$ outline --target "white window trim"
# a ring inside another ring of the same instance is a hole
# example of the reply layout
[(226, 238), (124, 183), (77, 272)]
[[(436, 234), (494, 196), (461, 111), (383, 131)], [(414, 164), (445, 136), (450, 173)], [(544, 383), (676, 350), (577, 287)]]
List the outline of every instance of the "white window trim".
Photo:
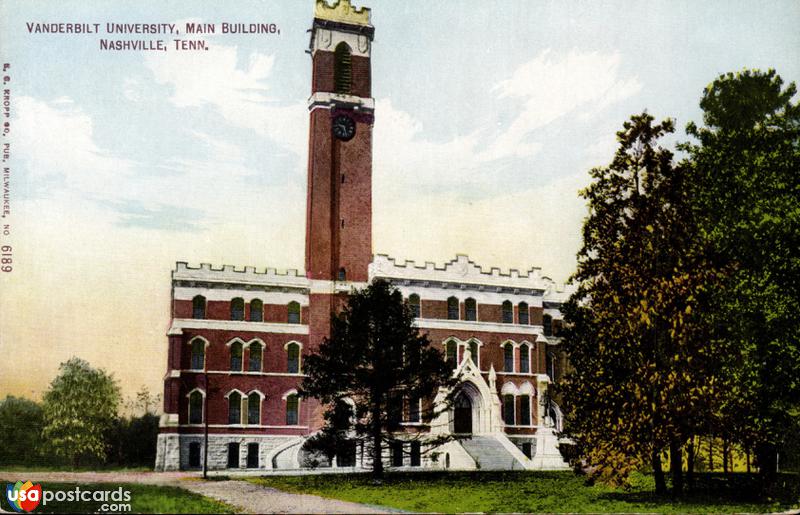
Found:
[(286, 353), (286, 359), (287, 371), (288, 369), (288, 360), (289, 358), (288, 353), (288, 349), (290, 345), (295, 344), (299, 346), (298, 353), (298, 372), (294, 373), (290, 372), (284, 372), (288, 375), (295, 376), (303, 375), (302, 372), (303, 359), (302, 356), (303, 344), (295, 340), (291, 340), (284, 345), (284, 349)]
[(199, 369), (191, 368), (188, 370), (195, 371), (205, 371), (207, 364), (207, 349), (210, 344), (209, 340), (199, 335), (192, 338), (187, 342), (190, 348), (190, 366), (193, 357), (192, 350), (194, 346), (194, 342), (198, 340), (202, 341), (204, 343), (203, 354), (203, 367)]
[(191, 397), (193, 393), (198, 392), (201, 394), (203, 401), (200, 406), (201, 416), (201, 420), (200, 424), (195, 425), (202, 425), (205, 420), (205, 400), (206, 394), (204, 390), (198, 387), (196, 387), (190, 391), (185, 395), (188, 400), (187, 405), (187, 420), (191, 420)]

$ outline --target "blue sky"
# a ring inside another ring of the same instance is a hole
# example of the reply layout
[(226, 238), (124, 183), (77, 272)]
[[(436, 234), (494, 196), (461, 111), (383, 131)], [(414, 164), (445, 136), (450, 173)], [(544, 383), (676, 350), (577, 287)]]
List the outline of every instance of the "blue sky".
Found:
[[(162, 367), (152, 367), (153, 356), (164, 354), (170, 271), (177, 260), (302, 269), (310, 59), (305, 53), (314, 5), (311, 1), (161, 2), (3, 0), (0, 45), (3, 61), (12, 63), (14, 172), (12, 241), (19, 262), (13, 274), (2, 276), (0, 346), (23, 345), (31, 349), (29, 366), (50, 378), (58, 362), (77, 352), (113, 369), (108, 342), (132, 359), (130, 370), (118, 372), (125, 382), (141, 380), (157, 390)], [(374, 0), (368, 3), (377, 32), (373, 50), (373, 95), (377, 101), (374, 156), (374, 251), (408, 259), (443, 261), (462, 251), (486, 266), (527, 268), (541, 265), (544, 274), (563, 282), (573, 270), (585, 208), (576, 191), (587, 184), (589, 168), (608, 163), (614, 150), (614, 133), (628, 116), (646, 109), (655, 116), (677, 118), (680, 141), (685, 123), (699, 118), (698, 102), (703, 88), (721, 73), (749, 68), (775, 68), (788, 81), (800, 80), (800, 2), (749, 2), (563, 2), (483, 1), (439, 2)], [(182, 24), (187, 21), (277, 23), (280, 36), (209, 36), (209, 52), (101, 52), (97, 35), (28, 35), (25, 22), (137, 22)], [(0, 364), (0, 393), (27, 388), (12, 380)], [(54, 312), (45, 324), (42, 313)], [(124, 305), (124, 316), (113, 313)]]

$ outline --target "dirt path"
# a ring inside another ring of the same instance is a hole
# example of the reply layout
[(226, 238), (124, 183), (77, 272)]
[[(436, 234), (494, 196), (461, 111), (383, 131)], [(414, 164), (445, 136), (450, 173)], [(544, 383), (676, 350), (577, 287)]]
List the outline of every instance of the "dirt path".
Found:
[(313, 495), (289, 493), (243, 481), (203, 481), (197, 473), (183, 472), (169, 472), (163, 473), (143, 472), (11, 472), (0, 471), (0, 479), (4, 481), (29, 480), (34, 482), (119, 483), (135, 483), (168, 486), (174, 486), (227, 503), (246, 513), (320, 513), (389, 513), (397, 511), (381, 507), (376, 507), (325, 498)]

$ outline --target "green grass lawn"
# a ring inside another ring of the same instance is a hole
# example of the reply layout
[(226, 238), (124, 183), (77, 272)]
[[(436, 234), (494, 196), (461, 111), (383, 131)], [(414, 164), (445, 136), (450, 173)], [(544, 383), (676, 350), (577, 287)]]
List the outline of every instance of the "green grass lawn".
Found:
[[(121, 504), (130, 504), (130, 509), (126, 510), (106, 507), (105, 511), (111, 511), (139, 513), (194, 513), (198, 514), (213, 513), (236, 513), (233, 507), (221, 502), (175, 487), (122, 483), (58, 483), (49, 482), (41, 483), (43, 490), (55, 492), (60, 491), (74, 491), (77, 486), (82, 491), (95, 491), (106, 490), (113, 491), (121, 487), (130, 493), (130, 501)], [(60, 501), (53, 501), (46, 504), (41, 502), (33, 513), (94, 513), (101, 512), (103, 501), (76, 502)], [(11, 510), (3, 492), (0, 504), (5, 511)], [(110, 503), (117, 504), (112, 499)]]
[(369, 474), (301, 476), (274, 476), (246, 479), (254, 483), (291, 492), (309, 493), (337, 499), (423, 512), (591, 512), (710, 513), (753, 512), (778, 511), (800, 506), (800, 476), (782, 475), (783, 486), (778, 500), (763, 503), (754, 497), (755, 478), (744, 474), (736, 475), (730, 484), (719, 474), (703, 474), (698, 477), (697, 492), (677, 502), (654, 495), (652, 476), (638, 475), (633, 478), (633, 486), (628, 489), (615, 489), (601, 485), (587, 486), (585, 478), (568, 472), (424, 472), (387, 474), (383, 485), (373, 485)]

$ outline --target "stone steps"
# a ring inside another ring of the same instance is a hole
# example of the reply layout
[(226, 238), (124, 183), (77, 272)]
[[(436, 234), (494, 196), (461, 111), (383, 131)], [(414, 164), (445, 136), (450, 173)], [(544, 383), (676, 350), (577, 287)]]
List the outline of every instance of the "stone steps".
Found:
[(522, 470), (526, 468), (493, 436), (473, 436), (469, 439), (461, 440), (460, 443), (469, 455), (474, 459), (480, 470)]

